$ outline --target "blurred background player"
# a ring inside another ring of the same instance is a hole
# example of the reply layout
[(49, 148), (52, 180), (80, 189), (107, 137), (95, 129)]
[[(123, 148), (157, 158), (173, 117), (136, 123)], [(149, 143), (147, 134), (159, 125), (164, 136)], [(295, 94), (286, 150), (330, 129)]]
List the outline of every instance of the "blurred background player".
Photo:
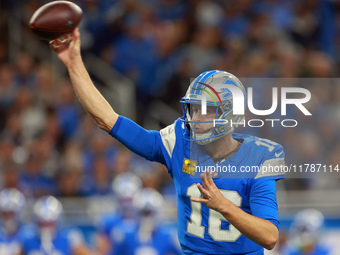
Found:
[(146, 188), (136, 194), (133, 201), (138, 211), (138, 223), (135, 228), (125, 232), (124, 244), (122, 246), (119, 254), (134, 255), (177, 255), (181, 254), (179, 244), (175, 233), (171, 232), (171, 228), (168, 228), (161, 223), (162, 217), (162, 211), (164, 204), (163, 198), (161, 194), (152, 188)]
[(283, 252), (284, 255), (323, 255), (332, 254), (330, 249), (319, 242), (322, 236), (322, 231), (324, 223), (324, 218), (323, 214), (319, 211), (314, 209), (305, 209), (297, 213), (291, 225), (290, 232), (290, 238), (288, 246)]
[(142, 189), (142, 182), (139, 177), (131, 173), (128, 172), (118, 175), (112, 183), (112, 189), (116, 198), (117, 210), (115, 213), (111, 213), (103, 216), (99, 224), (97, 245), (99, 253), (104, 255), (109, 254), (113, 255), (124, 254), (120, 252), (122, 244), (124, 245), (125, 232), (135, 228), (136, 224), (136, 209), (133, 203), (134, 196)]
[(23, 232), (21, 226), (20, 214), (25, 204), (25, 199), (22, 193), (16, 189), (12, 188), (13, 189), (5, 189), (0, 192), (0, 210), (1, 214), (0, 225), (0, 255), (17, 255), (20, 253), (22, 238), (23, 240)]
[(29, 236), (27, 236), (23, 242), (22, 255), (90, 255), (94, 254), (83, 242), (82, 236), (79, 231), (61, 228), (59, 224), (63, 213), (63, 207), (60, 201), (52, 196), (40, 198), (34, 205), (34, 214), (36, 225), (32, 230)]

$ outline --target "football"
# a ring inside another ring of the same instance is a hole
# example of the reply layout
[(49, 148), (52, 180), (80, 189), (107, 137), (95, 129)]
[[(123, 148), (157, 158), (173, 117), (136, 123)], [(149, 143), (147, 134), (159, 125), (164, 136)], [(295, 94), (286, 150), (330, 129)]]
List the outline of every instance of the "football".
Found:
[(70, 33), (76, 28), (81, 20), (82, 15), (82, 11), (80, 7), (72, 2), (66, 1), (53, 1), (42, 6), (36, 10), (30, 20), (29, 25), (31, 29), (39, 38), (47, 40), (52, 40), (60, 37), (65, 34)]

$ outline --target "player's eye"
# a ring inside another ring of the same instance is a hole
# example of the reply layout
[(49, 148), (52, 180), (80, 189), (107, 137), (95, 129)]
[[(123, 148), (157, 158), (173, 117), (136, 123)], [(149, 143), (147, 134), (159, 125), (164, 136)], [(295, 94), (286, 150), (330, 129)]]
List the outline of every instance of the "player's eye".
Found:
[[(189, 104), (188, 104), (188, 111), (191, 116), (193, 116), (193, 115), (201, 112), (201, 105)], [(206, 113), (210, 115), (211, 114), (215, 114), (217, 109), (217, 107), (215, 106), (207, 106), (207, 111)], [(222, 114), (221, 113), (220, 109), (218, 109), (219, 111), (218, 115)]]
[(222, 113), (221, 109), (219, 107), (215, 106), (207, 106), (207, 114), (210, 115), (215, 115), (217, 111), (217, 117), (221, 115)]
[(216, 107), (214, 106), (208, 106), (207, 109), (207, 113), (209, 114), (216, 113)]
[(188, 110), (190, 115), (192, 115), (198, 112), (200, 108), (200, 106), (198, 105), (192, 105), (188, 104)]
[(193, 113), (197, 113), (200, 109), (201, 108), (197, 105), (193, 105), (192, 107), (192, 111)]

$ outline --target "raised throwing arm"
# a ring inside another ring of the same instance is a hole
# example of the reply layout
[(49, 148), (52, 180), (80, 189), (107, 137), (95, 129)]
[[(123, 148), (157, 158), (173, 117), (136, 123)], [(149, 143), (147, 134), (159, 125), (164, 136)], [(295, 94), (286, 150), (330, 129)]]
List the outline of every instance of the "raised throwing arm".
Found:
[(82, 105), (95, 121), (100, 128), (107, 132), (109, 132), (117, 121), (118, 115), (112, 108), (110, 105), (93, 84), (89, 75), (83, 63), (80, 51), (81, 43), (79, 31), (77, 27), (73, 32), (72, 36), (66, 36), (64, 41), (57, 39), (50, 42), (50, 47), (57, 53), (58, 57), (65, 65), (68, 70), (74, 89)]

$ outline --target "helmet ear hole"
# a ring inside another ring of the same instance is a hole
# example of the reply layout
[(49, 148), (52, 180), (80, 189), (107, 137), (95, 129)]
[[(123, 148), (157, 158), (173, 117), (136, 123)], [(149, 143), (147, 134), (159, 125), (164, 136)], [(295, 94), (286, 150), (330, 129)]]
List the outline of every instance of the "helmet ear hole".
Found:
[(220, 108), (220, 109), (222, 112), (226, 112), (230, 110), (232, 107), (232, 103), (229, 101), (225, 102)]
[(217, 114), (218, 116), (216, 117), (220, 117), (223, 113), (221, 107), (218, 108), (218, 113)]

